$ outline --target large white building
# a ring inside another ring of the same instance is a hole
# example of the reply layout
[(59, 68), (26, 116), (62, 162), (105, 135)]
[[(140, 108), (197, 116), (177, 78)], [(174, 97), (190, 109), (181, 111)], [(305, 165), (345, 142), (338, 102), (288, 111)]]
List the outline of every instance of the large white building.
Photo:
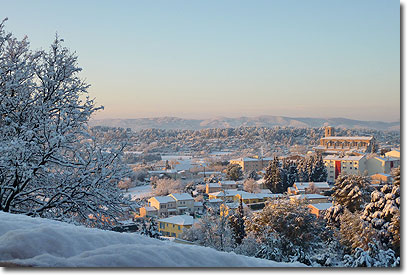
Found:
[(364, 155), (356, 156), (347, 156), (331, 155), (323, 157), (323, 161), (326, 167), (328, 175), (327, 180), (329, 182), (334, 182), (340, 174), (351, 175), (357, 175), (364, 174), (366, 169), (366, 158)]

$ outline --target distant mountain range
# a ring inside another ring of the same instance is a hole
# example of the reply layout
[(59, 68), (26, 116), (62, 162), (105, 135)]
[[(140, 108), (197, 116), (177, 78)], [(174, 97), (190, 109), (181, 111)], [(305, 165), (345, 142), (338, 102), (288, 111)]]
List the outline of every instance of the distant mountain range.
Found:
[(184, 129), (197, 130), (211, 128), (226, 128), (249, 127), (273, 127), (277, 126), (300, 127), (306, 127), (311, 128), (316, 127), (320, 127), (328, 125), (337, 128), (344, 128), (353, 129), (364, 128), (380, 130), (400, 130), (400, 122), (363, 121), (343, 118), (296, 118), (280, 116), (258, 116), (256, 117), (240, 117), (236, 118), (220, 117), (208, 119), (188, 119), (173, 117), (141, 118), (131, 119), (95, 119), (90, 121), (90, 126), (102, 126), (115, 127), (130, 128), (134, 130), (148, 129), (152, 128), (159, 129)]

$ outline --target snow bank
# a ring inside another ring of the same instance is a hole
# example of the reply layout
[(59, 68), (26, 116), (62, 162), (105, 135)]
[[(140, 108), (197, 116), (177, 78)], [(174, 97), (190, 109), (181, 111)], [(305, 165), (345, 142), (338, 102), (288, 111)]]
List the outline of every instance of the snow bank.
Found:
[(296, 267), (304, 265), (297, 263), (280, 263), (238, 255), (233, 253), (220, 252), (210, 248), (181, 244), (153, 239), (139, 235), (92, 229), (46, 219), (36, 218), (0, 212), (0, 262), (5, 262), (43, 267)]

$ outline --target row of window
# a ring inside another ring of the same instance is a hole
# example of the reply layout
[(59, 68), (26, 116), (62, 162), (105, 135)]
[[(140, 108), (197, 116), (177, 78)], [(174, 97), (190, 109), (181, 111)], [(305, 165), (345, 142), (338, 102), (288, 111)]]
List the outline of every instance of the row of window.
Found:
[[(165, 228), (166, 225), (168, 228), (169, 224), (167, 223), (160, 222), (160, 228), (163, 229)], [(181, 226), (179, 224), (178, 226), (178, 230), (181, 230)], [(173, 229), (175, 226), (175, 224), (172, 224)]]

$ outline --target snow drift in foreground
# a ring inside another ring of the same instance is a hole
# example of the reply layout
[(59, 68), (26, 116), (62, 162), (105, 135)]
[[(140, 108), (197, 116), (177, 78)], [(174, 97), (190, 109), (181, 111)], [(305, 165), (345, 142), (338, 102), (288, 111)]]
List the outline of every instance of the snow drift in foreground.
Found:
[(180, 244), (169, 241), (162, 241), (130, 233), (120, 233), (96, 229), (92, 229), (51, 220), (31, 217), (0, 212), (0, 262), (5, 262), (42, 267), (294, 267), (305, 266), (299, 263), (281, 263), (217, 251), (211, 248)]

